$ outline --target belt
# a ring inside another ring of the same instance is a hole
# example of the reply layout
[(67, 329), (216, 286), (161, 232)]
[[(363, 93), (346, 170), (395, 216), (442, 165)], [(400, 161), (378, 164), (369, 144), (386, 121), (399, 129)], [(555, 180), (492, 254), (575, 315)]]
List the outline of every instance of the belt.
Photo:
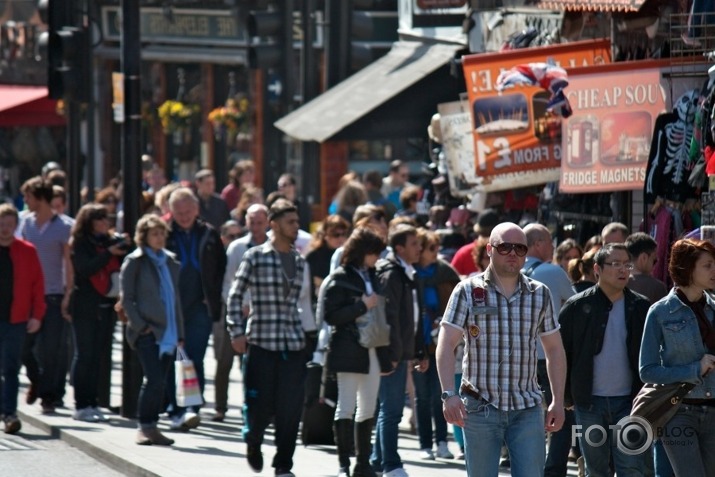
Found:
[(684, 404), (689, 405), (704, 406), (715, 407), (715, 399), (683, 399), (682, 402)]
[(476, 399), (481, 400), (483, 399), (477, 392), (467, 386), (463, 384), (460, 387), (460, 394), (464, 395), (468, 395)]

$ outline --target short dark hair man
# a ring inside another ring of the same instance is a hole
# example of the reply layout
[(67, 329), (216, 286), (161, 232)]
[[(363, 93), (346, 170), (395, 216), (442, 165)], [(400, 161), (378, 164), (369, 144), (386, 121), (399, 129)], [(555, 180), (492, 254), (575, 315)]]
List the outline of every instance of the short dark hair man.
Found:
[(199, 200), (200, 211), (199, 216), (208, 223), (212, 225), (216, 230), (220, 230), (221, 226), (230, 218), (230, 212), (226, 203), (215, 191), (215, 186), (216, 182), (214, 172), (209, 169), (202, 169), (195, 174), (195, 178), (196, 194)]
[(413, 265), (419, 261), (421, 249), (416, 227), (404, 224), (399, 224), (389, 231), (388, 242), (393, 251), (385, 259), (381, 259), (377, 265), (377, 271), (385, 296), (387, 321), (390, 326), (390, 346), (377, 349), (382, 369), (393, 369), (390, 374), (382, 376), (378, 395), (379, 407), (376, 429), (376, 436), (371, 462), (374, 468), (381, 468), (384, 476), (395, 477), (407, 476), (398, 452), (398, 425), (401, 419), (404, 406), (405, 387), (409, 363), (416, 366), (418, 370), (425, 372), (429, 363), (424, 342), (421, 301), (415, 279), (415, 270)]
[(597, 285), (574, 296), (562, 307), (559, 319), (568, 365), (566, 404), (574, 406), (577, 424), (581, 426), (579, 439), (588, 476), (610, 476), (609, 461), (613, 461), (617, 475), (643, 475), (647, 458), (652, 458), (650, 453), (638, 455), (627, 455), (618, 449), (611, 432), (605, 432), (606, 441), (597, 446), (592, 444), (594, 440), (589, 438), (589, 427), (598, 425), (608, 429), (630, 414), (633, 398), (643, 385), (639, 376), (639, 353), (645, 320), (650, 304), (646, 298), (626, 288), (632, 266), (626, 245), (620, 243), (608, 243), (596, 253), (594, 267), (598, 280)]
[[(305, 336), (298, 306), (298, 302), (303, 284), (305, 261), (294, 248), (299, 228), (299, 219), (296, 207), (286, 199), (277, 199), (269, 209), (269, 221), (272, 233), (269, 241), (253, 247), (245, 252), (228, 297), (226, 320), (234, 351), (245, 356), (244, 392), (245, 424), (243, 434), (247, 447), (246, 457), (253, 471), (260, 472), (263, 467), (262, 445), (266, 428), (274, 417), (276, 432), (275, 444), (277, 449), (273, 462), (276, 476), (291, 477), (291, 472), (303, 402), (306, 369), (305, 362)], [(244, 294), (249, 290), (252, 298), (249, 316), (244, 315)]]
[(665, 284), (660, 280), (652, 276), (653, 269), (657, 260), (657, 242), (648, 234), (642, 232), (638, 232), (631, 235), (626, 239), (625, 243), (634, 266), (628, 284), (628, 288), (645, 296), (653, 303), (666, 296), (668, 292)]

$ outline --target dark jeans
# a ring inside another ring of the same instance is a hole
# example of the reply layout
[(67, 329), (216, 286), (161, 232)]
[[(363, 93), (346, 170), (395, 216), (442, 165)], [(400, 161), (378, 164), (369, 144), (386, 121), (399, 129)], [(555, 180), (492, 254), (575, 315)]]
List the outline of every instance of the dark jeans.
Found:
[[(193, 363), (195, 368), (202, 396), (205, 388), (204, 359), (208, 345), (210, 335), (212, 330), (213, 323), (208, 313), (208, 309), (204, 303), (199, 303), (191, 308), (183, 309), (185, 338), (184, 339), (184, 350)], [(184, 414), (187, 408), (177, 406), (176, 401), (176, 387), (174, 375), (175, 373), (174, 360), (172, 359), (171, 369), (167, 382), (167, 389), (170, 405), (171, 403), (170, 415), (175, 416)], [(192, 412), (198, 412), (201, 406), (191, 406)]]
[(43, 319), (42, 326), (38, 333), (26, 335), (23, 353), (23, 361), (28, 371), (28, 377), (33, 385), (37, 387), (39, 397), (45, 402), (51, 404), (61, 400), (64, 395), (68, 363), (68, 325), (61, 312), (62, 295), (45, 295), (47, 310)]
[(113, 317), (108, 308), (97, 308), (97, 315), (87, 316), (74, 316), (71, 325), (75, 342), (75, 350), (71, 373), (74, 390), (75, 404), (76, 409), (99, 406), (98, 394), (100, 379), (101, 364), (109, 351), (111, 363), (111, 334), (113, 330)]
[(429, 355), (429, 367), (427, 371), (423, 373), (413, 370), (413, 379), (415, 388), (416, 404), (416, 413), (417, 427), (420, 444), (420, 449), (431, 449), (433, 445), (433, 434), (432, 423), (434, 419), (434, 442), (447, 441), (447, 424), (443, 414), (441, 395), (441, 388), (438, 375), (435, 355)]
[(17, 407), (19, 384), (18, 376), (21, 365), (21, 359), (24, 339), (26, 334), (26, 323), (11, 324), (5, 321), (0, 321), (0, 372), (2, 373), (0, 377), (0, 414), (7, 416), (15, 415)]
[(392, 374), (381, 377), (378, 399), (379, 405), (376, 429), (375, 443), (370, 461), (374, 469), (381, 469), (385, 474), (397, 468), (402, 468), (403, 464), (398, 453), (398, 440), (399, 424), (402, 418), (405, 401), (405, 394), (407, 371), (407, 361), (401, 361)]
[[(566, 410), (564, 425), (560, 430), (551, 434), (548, 446), (544, 470), (544, 477), (565, 477), (567, 473), (568, 456), (570, 451), (572, 439), (572, 427), (575, 423), (574, 411)], [(537, 375), (538, 383), (543, 392), (544, 401), (547, 406), (552, 402), (552, 394), (546, 366), (546, 360), (538, 360), (537, 371)]]
[(106, 305), (102, 304), (100, 308), (101, 321), (98, 339), (101, 341), (98, 365), (99, 370), (98, 379), (97, 399), (99, 407), (110, 407), (111, 375), (113, 366), (112, 357), (112, 349), (114, 337), (114, 332), (116, 327), (117, 317), (112, 305)]
[(304, 351), (279, 352), (269, 351), (259, 347), (249, 345), (243, 361), (245, 370), (244, 379), (245, 394), (244, 398), (245, 420), (243, 434), (247, 444), (253, 446), (262, 444), (265, 430), (274, 417), (276, 455), (273, 461), (273, 468), (289, 470), (293, 467), (293, 457), (295, 450), (299, 425), (303, 406), (306, 370)]
[(138, 336), (135, 347), (139, 361), (142, 367), (144, 378), (138, 398), (138, 420), (141, 428), (154, 428), (157, 424), (163, 400), (165, 384), (175, 357), (171, 355), (165, 354), (159, 357), (159, 348), (153, 333)]

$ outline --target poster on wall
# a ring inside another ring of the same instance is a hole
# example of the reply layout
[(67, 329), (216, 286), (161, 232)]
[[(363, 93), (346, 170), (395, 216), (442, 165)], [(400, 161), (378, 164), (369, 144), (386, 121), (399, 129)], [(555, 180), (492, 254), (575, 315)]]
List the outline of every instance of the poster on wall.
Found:
[(664, 73), (665, 62), (660, 61), (638, 61), (570, 71), (567, 95), (573, 110), (573, 115), (562, 123), (562, 158), (559, 190), (566, 193), (587, 193), (638, 190), (643, 188), (650, 151), (652, 136), (657, 117), (672, 103), (670, 96), (678, 97), (685, 90), (701, 87), (702, 79), (680, 80), (676, 86)]
[[(606, 40), (577, 42), (555, 46), (464, 56), (463, 62), (472, 126), (471, 134), (473, 141), (473, 166), (477, 179), (476, 190), (491, 192), (535, 185), (558, 180), (560, 175), (562, 152), (562, 118), (550, 112), (554, 94), (545, 88), (543, 83), (535, 86), (519, 85), (500, 90), (496, 87), (500, 73), (534, 64), (546, 64), (568, 69), (606, 64), (610, 63), (610, 42)], [(570, 92), (570, 86), (566, 86), (565, 93)]]
[(451, 194), (456, 197), (465, 197), (471, 193), (473, 188), (479, 182), (473, 166), (474, 151), (472, 137), (472, 122), (469, 110), (469, 104), (466, 100), (438, 104), (438, 110), (440, 117), (440, 132), (442, 140), (442, 150), (447, 168), (449, 172), (448, 176)]

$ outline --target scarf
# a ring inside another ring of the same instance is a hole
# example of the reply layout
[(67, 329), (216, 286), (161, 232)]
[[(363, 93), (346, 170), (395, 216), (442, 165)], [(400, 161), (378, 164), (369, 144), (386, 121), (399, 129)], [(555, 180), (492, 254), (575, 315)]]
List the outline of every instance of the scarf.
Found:
[(166, 310), (166, 315), (167, 327), (159, 343), (159, 358), (164, 354), (173, 354), (177, 345), (178, 339), (178, 330), (176, 317), (175, 300), (175, 292), (172, 278), (167, 263), (168, 257), (166, 253), (162, 250), (155, 252), (148, 247), (144, 247), (144, 252), (156, 268), (159, 274), (160, 292), (160, 296)]
[(697, 319), (699, 329), (703, 343), (710, 352), (715, 351), (715, 329), (707, 317), (705, 312), (706, 300), (704, 294), (700, 299), (695, 302), (691, 302), (687, 297), (680, 289), (676, 289), (676, 293), (679, 299), (693, 311)]

